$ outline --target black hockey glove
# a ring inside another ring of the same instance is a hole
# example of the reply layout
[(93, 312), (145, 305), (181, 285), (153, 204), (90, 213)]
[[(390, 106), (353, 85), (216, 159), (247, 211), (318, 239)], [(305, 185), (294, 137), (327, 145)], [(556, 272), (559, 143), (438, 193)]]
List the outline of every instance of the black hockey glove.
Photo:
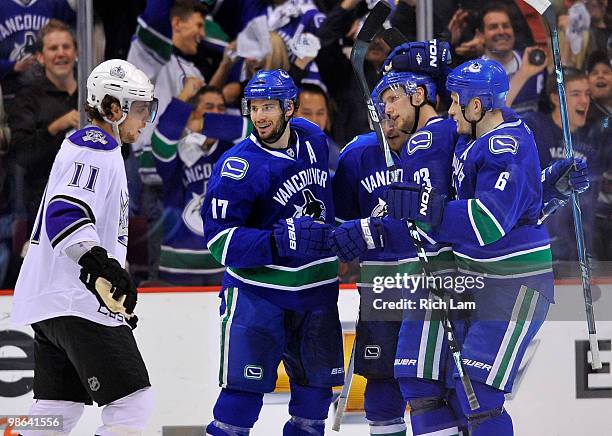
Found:
[(127, 319), (131, 318), (137, 301), (137, 291), (131, 280), (128, 272), (121, 266), (117, 260), (109, 257), (106, 250), (99, 246), (94, 246), (91, 250), (86, 253), (80, 258), (78, 263), (82, 267), (80, 273), (80, 279), (86, 286), (96, 297), (98, 301), (112, 312), (125, 314)]

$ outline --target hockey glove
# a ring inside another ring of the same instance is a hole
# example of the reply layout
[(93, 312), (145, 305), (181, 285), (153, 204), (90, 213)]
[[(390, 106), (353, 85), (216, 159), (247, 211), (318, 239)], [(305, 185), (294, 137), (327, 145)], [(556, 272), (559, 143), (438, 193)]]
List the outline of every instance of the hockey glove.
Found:
[(389, 216), (394, 219), (415, 220), (437, 226), (442, 220), (444, 209), (447, 199), (446, 195), (439, 195), (433, 188), (415, 183), (393, 183), (386, 192), (386, 200)]
[(566, 158), (555, 162), (551, 165), (542, 171), (543, 204), (545, 204), (554, 199), (563, 201), (567, 201), (571, 195), (572, 190), (581, 193), (586, 191), (589, 187), (588, 169), (586, 161), (581, 158), (575, 159), (575, 167), (573, 167), (574, 160), (570, 158)]
[(309, 216), (303, 216), (303, 217), (283, 219), (274, 225), (273, 237), (277, 252), (280, 257), (316, 257), (327, 256), (332, 254), (329, 249), (329, 239), (331, 231), (331, 226), (326, 224), (315, 221)]
[(435, 39), (428, 41), (410, 42), (402, 44), (393, 49), (386, 59), (383, 65), (383, 72), (386, 73), (392, 71), (400, 72), (405, 71), (429, 75), (435, 78), (442, 76), (446, 76), (450, 70), (449, 66), (452, 61), (450, 46), (448, 42)]
[(335, 228), (332, 234), (331, 241), (331, 249), (338, 257), (342, 262), (348, 262), (359, 257), (368, 250), (376, 248), (380, 248), (384, 246), (383, 229), (382, 220), (379, 218), (366, 218), (364, 219), (348, 221)]
[(80, 273), (80, 279), (85, 285), (96, 297), (100, 303), (112, 312), (124, 314), (127, 319), (131, 318), (137, 301), (137, 291), (131, 280), (128, 272), (121, 266), (117, 260), (109, 257), (106, 250), (99, 246), (95, 246), (80, 258), (78, 263), (82, 267)]

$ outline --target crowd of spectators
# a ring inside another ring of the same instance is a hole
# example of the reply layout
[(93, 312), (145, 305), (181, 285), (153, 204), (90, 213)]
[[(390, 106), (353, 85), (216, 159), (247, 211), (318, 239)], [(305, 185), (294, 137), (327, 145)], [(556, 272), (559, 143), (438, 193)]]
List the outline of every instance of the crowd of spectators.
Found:
[[(333, 173), (341, 149), (356, 135), (369, 131), (367, 109), (347, 55), (364, 17), (377, 0), (115, 0), (94, 2), (97, 61), (114, 57), (125, 58), (147, 73), (156, 86), (156, 96), (160, 102), (158, 119), (146, 128), (138, 142), (123, 148), (130, 192), (130, 224), (129, 267), (136, 280), (174, 284), (217, 284), (221, 269), (195, 241), (202, 240), (199, 210), (211, 169), (221, 152), (248, 135), (252, 126), (241, 115), (240, 101), (243, 87), (256, 70), (282, 68), (288, 71), (300, 88), (298, 115), (313, 121), (326, 132), (330, 149), (330, 169)], [(13, 287), (53, 162), (63, 138), (79, 125), (77, 80), (76, 76), (77, 46), (74, 30), (76, 14), (74, 0), (14, 0), (4, 2), (0, 12), (0, 288)], [(542, 169), (564, 155), (559, 100), (546, 29), (540, 16), (521, 0), (483, 1), (434, 0), (434, 37), (451, 42), (454, 65), (479, 56), (501, 62), (511, 81), (507, 104), (523, 116), (535, 135)], [(612, 12), (607, 0), (555, 0), (565, 75), (570, 128), (576, 156), (586, 159), (590, 168), (591, 189), (581, 197), (589, 257), (596, 262), (612, 261), (612, 137), (610, 130), (612, 103)], [(557, 212), (547, 223), (558, 275), (577, 274), (578, 269), (561, 267), (577, 260), (571, 210), (566, 208)], [(416, 40), (416, 0), (390, 1), (393, 11), (388, 21), (410, 39)], [(366, 79), (372, 88), (381, 76), (381, 67), (390, 49), (381, 38), (375, 38), (367, 53), (365, 67)], [(444, 102), (439, 103), (438, 113), (445, 114)]]

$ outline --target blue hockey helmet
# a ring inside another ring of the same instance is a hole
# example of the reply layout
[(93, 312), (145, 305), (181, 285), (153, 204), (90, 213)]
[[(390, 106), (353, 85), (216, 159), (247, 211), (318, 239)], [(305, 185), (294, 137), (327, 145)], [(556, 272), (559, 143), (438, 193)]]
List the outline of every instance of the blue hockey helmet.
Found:
[(376, 105), (378, 111), (381, 116), (384, 115), (384, 103), (382, 100), (383, 92), (389, 89), (403, 88), (407, 96), (414, 94), (419, 86), (425, 87), (426, 93), (426, 98), (428, 102), (435, 106), (436, 104), (436, 87), (435, 83), (431, 77), (427, 75), (410, 72), (397, 72), (391, 71), (383, 76), (374, 89), (372, 93), (373, 101)]
[(288, 73), (281, 69), (275, 70), (260, 70), (254, 75), (248, 83), (244, 91), (244, 96), (242, 100), (242, 109), (243, 115), (249, 115), (250, 112), (249, 101), (255, 99), (266, 99), (279, 101), (283, 112), (289, 108), (289, 102), (293, 102), (295, 108), (297, 106), (298, 90), (292, 79)]
[(509, 82), (508, 77), (502, 65), (496, 61), (481, 59), (474, 59), (466, 62), (457, 67), (448, 75), (446, 85), (448, 91), (457, 93), (460, 106), (464, 106), (468, 104), (471, 99), (477, 97), (479, 98), (485, 110), (496, 109), (500, 109), (506, 107), (506, 98), (509, 88)]

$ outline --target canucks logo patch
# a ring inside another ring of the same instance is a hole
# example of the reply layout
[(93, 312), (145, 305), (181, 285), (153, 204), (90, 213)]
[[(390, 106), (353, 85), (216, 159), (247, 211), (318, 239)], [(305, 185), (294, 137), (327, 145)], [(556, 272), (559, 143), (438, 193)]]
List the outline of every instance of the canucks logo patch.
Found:
[(412, 136), (408, 142), (407, 147), (407, 153), (410, 155), (416, 151), (420, 149), (426, 149), (430, 147), (432, 143), (432, 133), (426, 130), (417, 133)]
[(263, 369), (261, 366), (251, 365), (246, 365), (244, 368), (244, 378), (254, 380), (259, 380), (263, 379)]
[(223, 163), (221, 171), (221, 176), (225, 176), (237, 180), (244, 178), (247, 172), (249, 165), (247, 161), (243, 159), (236, 157), (228, 157)]
[(316, 198), (310, 189), (305, 189), (301, 192), (304, 199), (304, 203), (300, 206), (294, 205), (296, 211), (293, 216), (295, 218), (305, 216), (309, 216), (316, 220), (325, 221), (326, 217), (326, 211), (324, 202)]
[(498, 154), (507, 153), (516, 154), (518, 150), (519, 145), (517, 140), (513, 137), (508, 135), (495, 135), (489, 138), (489, 150), (494, 154)]

